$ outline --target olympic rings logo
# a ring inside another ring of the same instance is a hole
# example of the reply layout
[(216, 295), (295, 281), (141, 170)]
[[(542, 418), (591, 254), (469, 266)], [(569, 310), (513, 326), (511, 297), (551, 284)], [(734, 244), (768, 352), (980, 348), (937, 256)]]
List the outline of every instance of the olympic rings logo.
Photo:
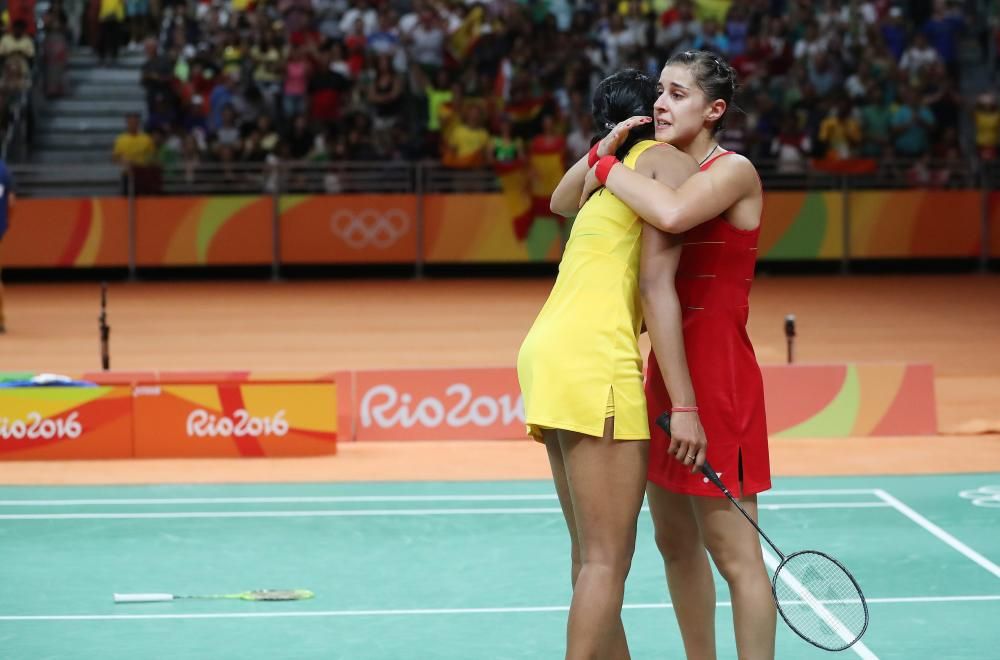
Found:
[(330, 217), (330, 231), (350, 247), (357, 250), (369, 247), (384, 249), (390, 247), (410, 232), (411, 221), (409, 215), (400, 209), (391, 209), (384, 212), (369, 208), (357, 212), (345, 209), (338, 210)]
[(965, 499), (971, 500), (972, 504), (976, 506), (990, 508), (1000, 508), (1000, 485), (990, 485), (974, 489), (965, 490), (960, 492), (959, 496)]

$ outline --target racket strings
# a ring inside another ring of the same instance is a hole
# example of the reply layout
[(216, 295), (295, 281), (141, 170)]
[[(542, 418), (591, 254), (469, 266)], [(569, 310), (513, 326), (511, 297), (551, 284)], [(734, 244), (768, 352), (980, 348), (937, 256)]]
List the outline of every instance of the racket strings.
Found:
[(841, 650), (850, 646), (864, 633), (868, 622), (868, 611), (863, 595), (853, 578), (838, 562), (818, 552), (808, 551), (789, 556), (776, 572), (773, 582), (778, 609), (785, 621), (800, 635), (815, 645), (828, 650)]

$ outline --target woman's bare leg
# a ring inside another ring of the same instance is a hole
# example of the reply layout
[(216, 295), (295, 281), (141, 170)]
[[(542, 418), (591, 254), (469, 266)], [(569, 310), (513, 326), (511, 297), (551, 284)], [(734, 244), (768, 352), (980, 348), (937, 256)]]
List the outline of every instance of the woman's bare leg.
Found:
[(647, 496), (654, 525), (656, 542), (664, 561), (668, 587), (688, 660), (716, 660), (715, 625), (716, 594), (714, 580), (691, 497), (670, 492), (651, 482), (647, 485)]
[(581, 564), (574, 589), (567, 629), (567, 659), (628, 659), (627, 644), (621, 649), (624, 634), (620, 618), (625, 583), (634, 550), (638, 514), (641, 508), (646, 480), (648, 442), (617, 442), (613, 438), (613, 418), (608, 418), (602, 438), (587, 437), (577, 433), (559, 431), (558, 438), (566, 473), (579, 542)]
[[(568, 529), (571, 542), (571, 584), (574, 590), (581, 566), (579, 542), (575, 517), (561, 449), (559, 445), (556, 430), (543, 429), (543, 438), (547, 451), (555, 487)], [(629, 657), (624, 627), (619, 616), (617, 638), (614, 644), (613, 658), (625, 658)]]
[[(764, 562), (758, 534), (726, 498), (695, 497), (695, 508), (706, 545), (717, 568), (729, 585), (733, 608), (733, 618), (739, 660), (773, 660), (775, 651), (776, 614), (771, 591), (771, 585)], [(740, 498), (740, 503), (756, 521), (758, 512), (756, 495)]]

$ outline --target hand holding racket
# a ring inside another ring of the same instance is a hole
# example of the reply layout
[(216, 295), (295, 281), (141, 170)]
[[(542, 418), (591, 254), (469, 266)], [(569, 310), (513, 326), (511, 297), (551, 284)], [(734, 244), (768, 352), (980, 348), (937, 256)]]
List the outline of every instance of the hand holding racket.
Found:
[[(858, 642), (867, 629), (869, 616), (866, 600), (856, 580), (840, 562), (824, 553), (811, 550), (801, 551), (786, 555), (772, 542), (726, 487), (706, 459), (700, 470), (732, 503), (781, 559), (772, 577), (772, 595), (778, 612), (789, 627), (803, 639), (819, 648), (830, 651), (845, 650)], [(670, 433), (670, 414), (664, 412), (656, 422), (665, 432)]]
[(678, 411), (673, 417), (668, 414), (667, 431), (670, 440), (670, 444), (667, 451), (685, 466), (689, 466), (692, 474), (696, 473), (705, 463), (707, 451), (707, 438), (696, 409), (686, 411)]
[(252, 601), (286, 601), (310, 599), (314, 597), (314, 592), (307, 590), (295, 590), (258, 590), (227, 594), (201, 595), (183, 595), (164, 593), (114, 593), (114, 603), (130, 603), (167, 602), (182, 599), (236, 599)]

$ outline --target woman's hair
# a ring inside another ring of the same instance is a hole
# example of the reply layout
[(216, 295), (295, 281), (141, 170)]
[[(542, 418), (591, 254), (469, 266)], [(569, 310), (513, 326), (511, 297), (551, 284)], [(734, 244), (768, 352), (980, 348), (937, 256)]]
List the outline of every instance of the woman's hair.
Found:
[[(592, 111), (597, 133), (592, 144), (606, 137), (617, 124), (633, 116), (651, 116), (654, 103), (657, 97), (655, 80), (637, 69), (627, 69), (609, 76), (600, 82), (594, 92), (592, 103)], [(620, 160), (624, 159), (632, 147), (642, 140), (653, 139), (655, 128), (653, 121), (633, 128), (615, 155)]]
[(723, 127), (725, 118), (733, 104), (736, 87), (736, 72), (724, 59), (711, 52), (703, 51), (685, 51), (672, 56), (665, 65), (684, 65), (690, 69), (695, 80), (709, 102), (719, 99), (724, 100), (727, 105), (727, 109), (711, 129), (713, 133), (719, 132)]

